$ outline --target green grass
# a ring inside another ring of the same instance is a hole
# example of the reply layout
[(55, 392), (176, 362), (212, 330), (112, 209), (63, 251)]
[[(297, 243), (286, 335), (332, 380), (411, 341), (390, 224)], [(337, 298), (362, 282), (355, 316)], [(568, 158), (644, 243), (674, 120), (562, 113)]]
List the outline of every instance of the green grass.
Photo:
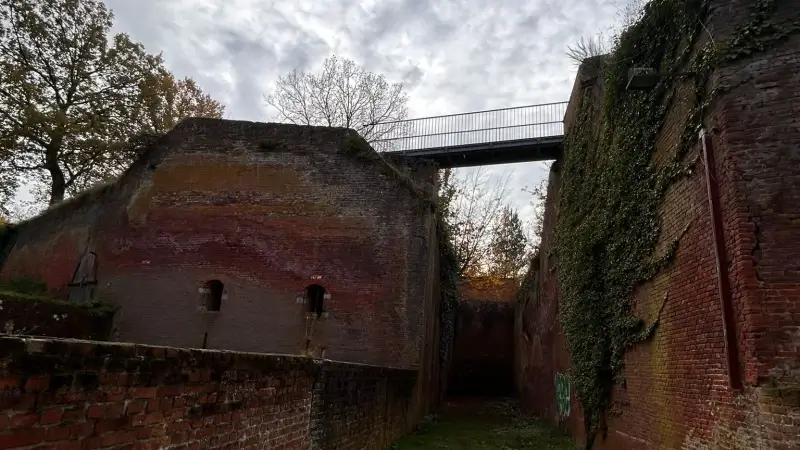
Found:
[(54, 302), (57, 301), (48, 296), (39, 294), (33, 294), (14, 291), (0, 288), (0, 298), (4, 297), (8, 298), (24, 300), (33, 300), (52, 301)]
[(392, 449), (397, 450), (415, 450), (419, 449), (434, 450), (438, 449), (453, 450), (505, 450), (520, 449), (553, 450), (575, 450), (579, 447), (563, 432), (534, 419), (524, 418), (510, 411), (504, 413), (480, 411), (465, 413), (444, 412), (442, 417), (430, 419), (421, 425), (417, 432), (401, 439)]

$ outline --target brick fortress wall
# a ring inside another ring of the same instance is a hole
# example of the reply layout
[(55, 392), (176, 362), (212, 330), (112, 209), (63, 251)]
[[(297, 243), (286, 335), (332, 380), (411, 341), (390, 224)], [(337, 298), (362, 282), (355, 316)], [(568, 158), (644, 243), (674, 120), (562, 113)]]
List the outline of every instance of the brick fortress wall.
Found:
[[(81, 272), (90, 273), (96, 283), (95, 297), (121, 308), (115, 316), (116, 340), (172, 346), (286, 353), (303, 352), (310, 337), (309, 350), (330, 359), (413, 368), (423, 365), (423, 343), (431, 339), (430, 317), (439, 300), (429, 248), (436, 249), (433, 213), (429, 205), (435, 171), (432, 167), (399, 167), (408, 174), (399, 175), (371, 149), (362, 147), (352, 130), (189, 118), (157, 142), (116, 182), (81, 195), (20, 226), (14, 244), (1, 268), (0, 277), (33, 276), (45, 280), (53, 293), (65, 298), (72, 294), (67, 286)], [(305, 292), (309, 285), (320, 285), (324, 290), (324, 315), (309, 320)], [(204, 311), (207, 281), (222, 282), (221, 309), (217, 312)]]
[[(734, 448), (792, 449), (800, 447), (799, 333), (800, 273), (795, 266), (800, 257), (800, 155), (796, 150), (800, 137), (796, 107), (800, 99), (800, 36), (795, 35), (765, 51), (716, 71), (713, 84), (733, 87), (717, 98), (704, 122), (711, 135), (707, 142), (716, 154), (714, 169), (719, 187), (725, 257), (735, 319), (733, 345), (740, 364), (733, 369), (744, 385), (738, 389), (730, 385), (726, 368), (725, 345), (706, 176), (700, 142), (690, 157), (701, 156), (696, 171), (670, 188), (662, 206), (661, 249), (690, 224), (672, 265), (636, 291), (635, 314), (650, 323), (666, 298), (656, 334), (627, 353), (624, 372), (626, 387), (614, 389), (618, 412), (610, 418), (608, 435), (596, 447), (612, 449), (682, 448), (687, 449)], [(518, 311), (518, 377), (526, 407), (556, 423), (564, 423), (577, 437), (583, 434), (582, 414), (571, 393), (568, 379), (569, 355), (557, 321), (558, 303), (557, 262), (550, 251), (557, 217), (559, 175), (557, 166), (551, 171), (543, 240), (535, 276), (538, 281)], [(753, 2), (714, 2), (707, 28), (719, 43), (729, 38), (752, 13)], [(662, 164), (676, 146), (689, 102), (674, 102), (658, 142), (655, 163)], [(584, 68), (578, 76), (565, 123), (569, 126), (581, 88), (592, 89), (594, 101), (602, 101), (601, 85), (580, 86)], [(784, 4), (776, 20), (784, 27), (797, 20), (796, 9)], [(682, 96), (690, 91), (676, 84)]]
[(487, 278), (464, 279), (459, 285), (459, 301), (456, 311), (453, 357), (448, 384), (448, 392), (457, 395), (477, 394), (482, 395), (512, 395), (515, 391), (513, 374), (514, 354), (514, 303), (516, 291), (516, 280)]
[(558, 283), (554, 269), (555, 258), (550, 250), (553, 244), (560, 177), (560, 162), (554, 162), (551, 167), (548, 181), (542, 232), (538, 257), (534, 259), (532, 267), (532, 288), (515, 307), (516, 381), (523, 407), (528, 411), (557, 424), (566, 417), (579, 414), (559, 414), (556, 393), (557, 382), (561, 380), (569, 369), (569, 356), (557, 317), (558, 299)]
[(416, 377), (415, 371), (348, 364), (290, 356), (241, 353), (81, 341), (26, 339), (2, 337), (0, 344), (0, 448), (105, 449), (117, 448), (152, 449), (180, 446), (191, 449), (255, 448), (310, 449), (384, 449), (410, 429), (408, 410)]

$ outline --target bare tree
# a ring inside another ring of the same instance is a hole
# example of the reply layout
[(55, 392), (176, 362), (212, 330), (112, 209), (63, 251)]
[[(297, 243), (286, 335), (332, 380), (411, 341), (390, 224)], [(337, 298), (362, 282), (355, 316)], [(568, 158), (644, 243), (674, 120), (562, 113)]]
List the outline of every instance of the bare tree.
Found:
[(333, 56), (326, 59), (320, 73), (312, 74), (296, 70), (286, 76), (279, 77), (273, 91), (265, 95), (266, 103), (277, 110), (277, 119), (295, 124), (340, 127), (353, 128), (370, 143), (382, 138), (395, 137), (398, 130), (402, 128), (408, 113), (406, 104), (408, 99), (401, 83), (390, 84), (383, 76), (369, 72), (349, 59), (340, 59)]
[(612, 51), (619, 35), (635, 23), (637, 23), (642, 16), (646, 7), (650, 0), (620, 0), (616, 3), (622, 3), (616, 7), (618, 20), (617, 23), (604, 29), (592, 38), (587, 38), (582, 35), (576, 43), (567, 47), (566, 55), (574, 61), (577, 65), (581, 65), (586, 59), (608, 54)]
[(461, 276), (475, 276), (487, 272), (491, 244), (500, 215), (506, 205), (505, 201), (509, 192), (508, 185), (511, 173), (505, 173), (498, 177), (492, 177), (483, 166), (476, 169), (462, 172), (455, 175), (448, 169), (444, 171), (443, 181), (440, 191), (448, 194), (445, 216), (452, 228), (453, 243), (461, 265), (460, 272)]

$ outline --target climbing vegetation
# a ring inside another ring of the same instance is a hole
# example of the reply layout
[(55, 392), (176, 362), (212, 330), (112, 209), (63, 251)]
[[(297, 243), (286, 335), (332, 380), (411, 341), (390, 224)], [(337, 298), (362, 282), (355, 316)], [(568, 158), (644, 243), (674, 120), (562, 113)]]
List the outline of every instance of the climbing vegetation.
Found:
[[(670, 263), (682, 234), (678, 234), (664, 252), (655, 252), (661, 229), (659, 207), (667, 188), (678, 179), (691, 172), (695, 159), (690, 154), (699, 132), (707, 105), (722, 91), (731, 86), (708, 86), (713, 69), (762, 50), (792, 34), (771, 21), (777, 8), (775, 0), (758, 0), (751, 8), (751, 17), (730, 42), (716, 42), (704, 25), (709, 10), (709, 0), (651, 0), (639, 18), (617, 37), (613, 51), (596, 64), (598, 81), (602, 88), (602, 101), (591, 101), (599, 90), (587, 87), (582, 95), (576, 117), (567, 137), (555, 245), (561, 290), (559, 317), (572, 357), (572, 387), (584, 411), (587, 436), (587, 448), (591, 448), (596, 433), (604, 428), (605, 414), (610, 408), (612, 386), (624, 381), (621, 375), (625, 350), (652, 335), (659, 319), (648, 325), (632, 314), (633, 293), (637, 285), (649, 279)], [(653, 158), (657, 141), (669, 110), (680, 102), (687, 102), (690, 109), (678, 131), (679, 139), (667, 161), (656, 164)], [(648, 67), (674, 76), (661, 78), (653, 89), (639, 91), (626, 90), (629, 68)], [(797, 24), (788, 27), (797, 31)]]
[(439, 279), (441, 294), (440, 325), (440, 344), (439, 353), (442, 378), (440, 382), (444, 388), (445, 379), (451, 356), (451, 351), (454, 337), (456, 308), (458, 301), (458, 295), (457, 284), (459, 279), (461, 266), (453, 242), (451, 226), (445, 219), (445, 213), (442, 208), (437, 208), (437, 238), (439, 250)]

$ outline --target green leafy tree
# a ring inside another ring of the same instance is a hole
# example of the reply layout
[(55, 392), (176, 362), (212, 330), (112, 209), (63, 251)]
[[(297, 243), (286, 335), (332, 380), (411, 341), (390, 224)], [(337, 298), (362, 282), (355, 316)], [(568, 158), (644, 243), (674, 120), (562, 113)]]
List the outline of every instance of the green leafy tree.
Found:
[(18, 186), (18, 180), (7, 162), (11, 159), (9, 153), (0, 148), (0, 216), (7, 216), (11, 214), (11, 210), (10, 206), (12, 202), (15, 193)]
[(516, 210), (506, 205), (499, 214), (489, 247), (489, 274), (499, 278), (519, 278), (528, 261), (529, 249), (528, 241), (522, 223)]
[(159, 134), (165, 133), (172, 129), (181, 120), (187, 117), (197, 117), (222, 118), (225, 111), (224, 105), (204, 92), (192, 78), (187, 77), (179, 80), (170, 72), (163, 68), (159, 68), (155, 73), (147, 76), (143, 81), (140, 87), (139, 98), (133, 114), (134, 121), (139, 127), (141, 132)]
[[(129, 141), (132, 136), (147, 132), (160, 132), (176, 122), (181, 114), (193, 115), (193, 103), (184, 99), (200, 91), (193, 83), (175, 81), (165, 74), (160, 56), (147, 53), (141, 44), (134, 42), (125, 34), (109, 35), (114, 15), (99, 0), (0, 0), (0, 156), (4, 156), (0, 168), (0, 197), (17, 188), (9, 179), (44, 185), (44, 200), (52, 205), (96, 182), (114, 177), (129, 164), (136, 154)], [(198, 95), (206, 112), (208, 104), (206, 96)]]
[(441, 217), (449, 223), (453, 222), (454, 211), (452, 205), (455, 197), (458, 191), (453, 173), (453, 169), (449, 168), (439, 171), (439, 186), (437, 202), (437, 208), (442, 213)]

